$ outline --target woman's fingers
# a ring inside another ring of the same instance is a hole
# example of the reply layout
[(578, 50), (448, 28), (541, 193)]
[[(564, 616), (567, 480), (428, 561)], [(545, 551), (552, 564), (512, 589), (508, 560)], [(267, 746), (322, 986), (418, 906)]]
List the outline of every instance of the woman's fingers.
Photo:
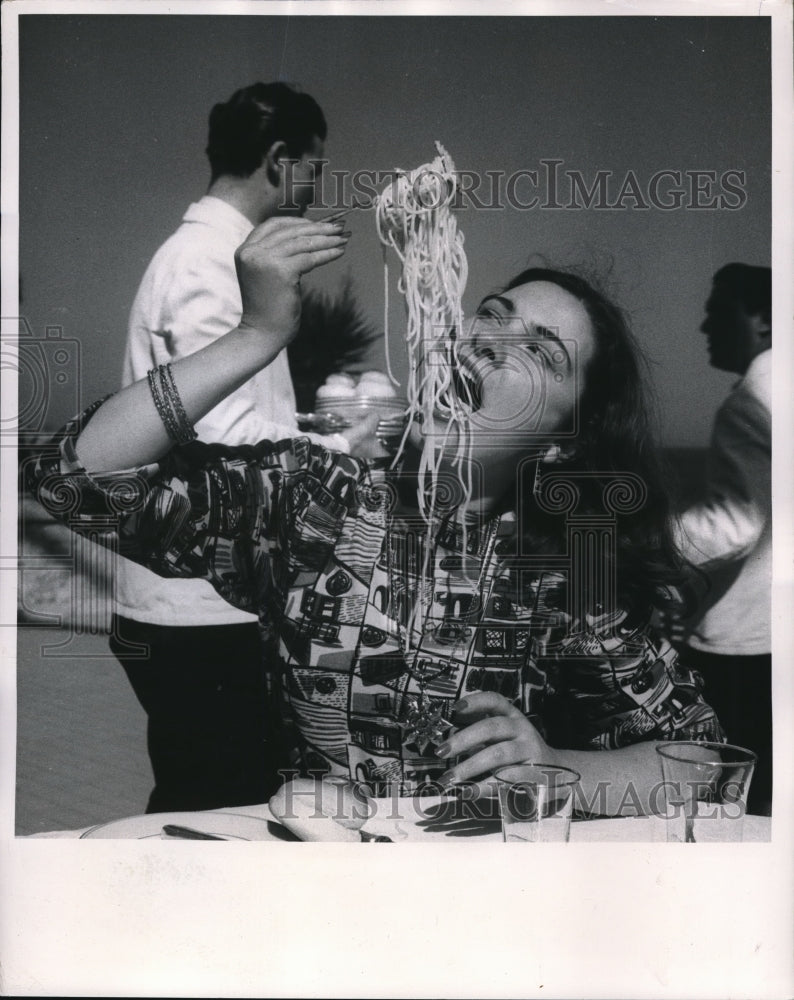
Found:
[(448, 785), (470, 781), (492, 775), (500, 768), (511, 764), (522, 763), (533, 756), (531, 743), (515, 739), (495, 743), (456, 763), (440, 780), (442, 784)]
[(263, 333), (275, 338), (276, 345), (286, 346), (297, 330), (301, 313), (300, 280), (303, 275), (342, 256), (350, 236), (333, 223), (309, 222), (296, 217), (270, 219), (254, 230), (236, 252), (235, 259), (243, 307), (240, 327)]
[(332, 261), (342, 256), (345, 252), (346, 244), (342, 244), (311, 250), (300, 251), (290, 255), (290, 261), (292, 261), (299, 276), (308, 273), (316, 268)]
[(446, 784), (466, 782), (492, 775), (496, 769), (510, 764), (544, 758), (548, 753), (548, 748), (539, 733), (519, 709), (501, 695), (490, 692), (479, 692), (468, 696), (455, 706), (455, 722), (460, 728), (448, 738), (439, 750), (441, 756), (450, 757), (465, 755), (441, 779)]
[(251, 232), (245, 243), (259, 247), (267, 247), (274, 250), (297, 238), (335, 236), (340, 237), (344, 232), (344, 224), (313, 221), (292, 217), (277, 217), (267, 220)]
[(243, 255), (254, 265), (259, 264), (266, 266), (281, 260), (288, 261), (293, 257), (339, 247), (344, 248), (350, 238), (350, 234), (327, 224), (298, 225), (279, 229), (272, 232), (267, 231), (256, 236), (252, 234), (238, 250), (238, 255)]
[(301, 225), (298, 221), (296, 226), (283, 227), (277, 230), (246, 241), (237, 251), (239, 273), (240, 265), (251, 274), (261, 274), (263, 279), (290, 281), (342, 255), (348, 243), (349, 235), (326, 224)]
[(334, 247), (345, 246), (349, 238), (345, 233), (308, 233), (306, 234), (295, 234), (289, 239), (282, 242), (282, 248), (286, 257), (304, 253), (311, 253)]
[(471, 721), (481, 717), (500, 715), (512, 717), (524, 718), (523, 714), (504, 696), (494, 692), (478, 692), (469, 694), (453, 706), (456, 718), (464, 722)]
[(319, 237), (315, 236), (297, 240), (285, 245), (282, 250), (284, 267), (291, 272), (300, 276), (340, 256), (344, 253), (347, 243), (346, 239)]
[(477, 749), (500, 741), (512, 739), (521, 734), (517, 720), (504, 716), (486, 718), (465, 727), (446, 740), (444, 746), (445, 751), (444, 756), (452, 757), (462, 754), (470, 753)]

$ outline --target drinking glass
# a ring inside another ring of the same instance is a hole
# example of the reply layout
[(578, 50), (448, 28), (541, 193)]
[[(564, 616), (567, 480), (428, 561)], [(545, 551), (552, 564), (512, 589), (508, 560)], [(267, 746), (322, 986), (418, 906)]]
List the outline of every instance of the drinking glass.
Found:
[(751, 751), (735, 745), (709, 742), (681, 741), (657, 745), (656, 749), (661, 763), (662, 783), (652, 805), (656, 813), (662, 808), (666, 823), (666, 838), (668, 842), (727, 841), (741, 841), (748, 793), (757, 756)]
[(496, 774), (502, 821), (503, 841), (508, 842), (565, 842), (569, 840), (574, 790), (580, 778), (579, 774), (571, 769), (556, 765), (538, 764), (518, 764), (499, 769)]

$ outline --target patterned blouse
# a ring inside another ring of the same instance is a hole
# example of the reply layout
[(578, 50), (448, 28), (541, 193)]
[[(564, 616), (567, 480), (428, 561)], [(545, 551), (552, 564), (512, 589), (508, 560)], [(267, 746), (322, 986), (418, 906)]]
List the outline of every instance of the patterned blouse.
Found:
[(233, 448), (196, 442), (174, 450), (158, 464), (127, 472), (90, 477), (78, 465), (73, 442), (98, 403), (62, 432), (28, 471), (28, 485), (45, 508), (77, 531), (119, 546), (119, 552), (162, 575), (207, 578), (226, 601), (259, 615), (273, 687), (283, 701), (302, 768), (344, 774), (369, 784), (378, 794), (409, 793), (435, 779), (450, 765), (433, 753), (449, 728), (453, 703), (472, 691), (497, 691), (520, 708), (553, 747), (577, 749), (611, 749), (647, 740), (722, 739), (717, 717), (701, 697), (699, 676), (681, 666), (669, 642), (652, 634), (646, 613), (639, 620), (622, 610), (574, 621), (565, 610), (566, 571), (523, 565), (515, 553), (516, 520), (502, 514), (465, 533), (444, 521), (430, 533), (425, 523), (392, 515), (393, 495), (386, 474), (373, 463), (330, 451), (303, 438)]

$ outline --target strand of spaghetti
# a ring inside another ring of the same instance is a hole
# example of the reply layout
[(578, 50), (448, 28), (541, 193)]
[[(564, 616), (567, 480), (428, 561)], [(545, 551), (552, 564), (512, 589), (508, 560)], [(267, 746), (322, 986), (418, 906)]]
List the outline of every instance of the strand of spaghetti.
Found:
[[(454, 164), (437, 142), (438, 158), (410, 173), (397, 170), (394, 182), (376, 199), (377, 231), (384, 247), (394, 249), (402, 265), (398, 288), (405, 300), (407, 315), (406, 341), (408, 353), (407, 421), (395, 461), (399, 460), (413, 426), (421, 417), (426, 440), (419, 461), (419, 504), (427, 527), (419, 586), (425, 586), (429, 576), (433, 519), (445, 492), (456, 488), (440, 480), (441, 464), (454, 436), (454, 453), (446, 465), (456, 477), (463, 496), (463, 520), (465, 544), (465, 508), (472, 493), (472, 447), (466, 419), (474, 404), (467, 390), (463, 401), (458, 397), (452, 373), (458, 362), (456, 337), (463, 332), (462, 296), (468, 271), (462, 238), (451, 210), (455, 186)], [(420, 598), (411, 608), (409, 634), (422, 623), (424, 601)], [(436, 421), (443, 420), (443, 430), (437, 434)], [(384, 260), (384, 281), (388, 283), (388, 271)], [(385, 322), (388, 331), (388, 309)]]
[(389, 311), (390, 307), (389, 294), (389, 271), (385, 248), (384, 249), (384, 349), (387, 374), (393, 385), (399, 386), (399, 381), (394, 375), (391, 367), (390, 354), (389, 327)]

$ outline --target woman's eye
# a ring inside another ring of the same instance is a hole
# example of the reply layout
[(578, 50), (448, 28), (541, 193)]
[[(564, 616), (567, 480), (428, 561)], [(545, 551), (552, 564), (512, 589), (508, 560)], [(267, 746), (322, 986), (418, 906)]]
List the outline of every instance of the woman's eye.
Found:
[(550, 365), (551, 361), (547, 350), (543, 344), (535, 340), (530, 340), (525, 344), (525, 348), (529, 353), (538, 357), (542, 360), (544, 364)]
[(488, 309), (484, 309), (482, 310), (478, 310), (477, 315), (479, 318), (483, 318), (501, 325), (503, 317), (499, 314)]

